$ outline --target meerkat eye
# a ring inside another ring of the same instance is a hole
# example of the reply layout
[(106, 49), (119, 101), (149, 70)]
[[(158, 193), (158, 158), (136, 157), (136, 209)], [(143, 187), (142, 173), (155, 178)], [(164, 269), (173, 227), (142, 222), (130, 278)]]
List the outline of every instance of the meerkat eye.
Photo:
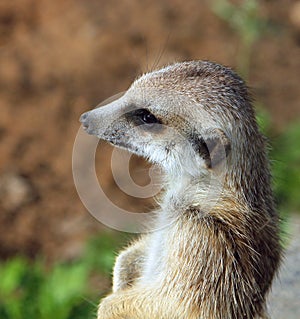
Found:
[(148, 124), (158, 123), (159, 122), (157, 118), (151, 113), (146, 110), (144, 110), (141, 119), (142, 117), (143, 122), (147, 123)]
[(146, 109), (140, 109), (133, 111), (131, 114), (132, 118), (134, 118), (140, 124), (145, 124), (149, 125), (156, 124), (161, 124), (161, 121), (154, 116), (151, 112)]

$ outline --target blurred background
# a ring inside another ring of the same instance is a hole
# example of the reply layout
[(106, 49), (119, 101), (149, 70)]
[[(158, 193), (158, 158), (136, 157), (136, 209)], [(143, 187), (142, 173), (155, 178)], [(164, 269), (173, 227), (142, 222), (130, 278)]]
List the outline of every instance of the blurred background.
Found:
[[(296, 259), (299, 263), (300, 245), (293, 227), (299, 224), (300, 198), (300, 103), (299, 77), (300, 63), (300, 0), (238, 0), (234, 1), (222, 0), (203, 1), (199, 0), (142, 0), (107, 0), (0, 0), (0, 315), (0, 319), (38, 318), (43, 319), (94, 318), (98, 300), (110, 287), (110, 276), (115, 254), (130, 236), (119, 232), (114, 232), (98, 222), (88, 213), (78, 198), (72, 176), (72, 149), (75, 137), (80, 126), (78, 120), (80, 114), (92, 108), (105, 99), (127, 88), (138, 75), (171, 62), (195, 59), (207, 59), (231, 66), (247, 81), (255, 97), (255, 104), (261, 129), (269, 138), (276, 199), (280, 212), (284, 219), (283, 230), (290, 235), (284, 237), (285, 245), (294, 249)], [(153, 201), (130, 197), (118, 190), (109, 170), (111, 147), (105, 144), (97, 156), (98, 175), (109, 197), (122, 207), (139, 212), (146, 211), (153, 206)], [(140, 185), (147, 184), (147, 175), (139, 174), (148, 166), (140, 159), (134, 157), (130, 163)], [(298, 285), (294, 290), (287, 287), (281, 289), (296, 296)]]

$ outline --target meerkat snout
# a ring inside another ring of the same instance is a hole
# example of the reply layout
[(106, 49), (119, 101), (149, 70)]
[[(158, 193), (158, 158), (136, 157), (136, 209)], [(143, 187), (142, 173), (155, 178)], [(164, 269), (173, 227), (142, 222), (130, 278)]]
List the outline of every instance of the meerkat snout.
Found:
[(80, 117), (79, 121), (81, 122), (84, 129), (87, 130), (89, 126), (89, 123), (87, 119), (88, 119), (88, 116), (90, 112), (86, 112), (84, 113), (80, 116)]
[(88, 113), (90, 112), (87, 112), (83, 113), (80, 117), (80, 122), (83, 123), (84, 123), (88, 116)]

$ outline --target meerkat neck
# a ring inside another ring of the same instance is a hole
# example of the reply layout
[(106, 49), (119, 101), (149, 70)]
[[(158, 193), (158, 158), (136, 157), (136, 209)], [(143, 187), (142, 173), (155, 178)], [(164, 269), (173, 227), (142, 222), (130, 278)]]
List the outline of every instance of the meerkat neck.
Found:
[[(185, 303), (198, 305), (201, 310), (201, 318), (226, 318), (230, 319), (237, 318), (239, 314), (243, 314), (241, 318), (250, 319), (258, 318), (259, 314), (263, 312), (265, 305), (265, 297), (274, 274), (274, 267), (269, 260), (277, 260), (279, 253), (277, 227), (266, 215), (253, 211), (242, 201), (238, 201), (224, 192), (218, 201), (209, 207), (201, 200), (198, 206), (195, 201), (192, 206), (189, 200), (193, 192), (197, 190), (197, 182), (178, 197), (173, 196), (169, 202), (165, 202), (163, 209), (164, 216), (160, 216), (160, 227), (163, 231), (163, 236), (158, 239), (163, 240), (171, 247), (169, 254), (170, 261), (165, 264), (170, 265), (175, 260), (180, 264), (189, 266), (172, 271), (168, 268), (165, 275), (176, 279), (176, 285), (184, 285), (193, 282), (192, 286), (187, 287), (188, 294)], [(178, 233), (182, 235), (183, 241), (177, 241)], [(195, 287), (195, 293), (191, 292)]]
[(218, 177), (202, 173), (197, 176), (193, 176), (189, 174), (184, 174), (176, 176), (167, 176), (166, 181), (165, 192), (162, 199), (161, 206), (164, 212), (172, 211), (172, 216), (177, 219), (177, 214), (190, 209), (198, 208), (204, 211), (208, 211), (214, 207), (218, 203), (222, 202), (224, 196), (228, 193), (228, 189), (224, 183), (224, 180), (218, 178)]

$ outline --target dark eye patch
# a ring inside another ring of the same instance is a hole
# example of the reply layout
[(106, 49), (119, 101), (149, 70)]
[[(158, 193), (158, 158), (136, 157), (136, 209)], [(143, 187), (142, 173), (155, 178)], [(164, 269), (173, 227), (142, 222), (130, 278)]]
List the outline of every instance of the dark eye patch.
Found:
[(137, 125), (145, 125), (150, 127), (154, 125), (155, 124), (162, 124), (162, 122), (152, 113), (148, 110), (144, 108), (140, 108), (142, 109), (137, 109), (126, 113), (126, 118), (131, 121), (132, 121)]

